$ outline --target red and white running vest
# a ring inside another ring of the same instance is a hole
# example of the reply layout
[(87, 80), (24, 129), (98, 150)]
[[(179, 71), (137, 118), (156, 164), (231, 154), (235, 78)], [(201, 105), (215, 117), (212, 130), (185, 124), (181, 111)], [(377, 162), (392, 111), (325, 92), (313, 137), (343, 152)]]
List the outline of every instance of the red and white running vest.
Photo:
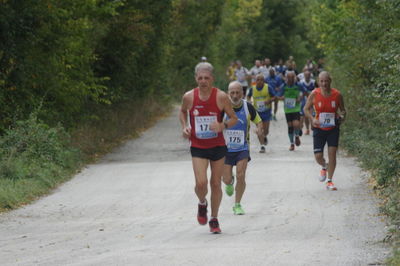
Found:
[(191, 142), (191, 146), (193, 147), (205, 149), (212, 148), (219, 146), (225, 146), (225, 140), (222, 132), (216, 133), (210, 129), (210, 125), (215, 121), (222, 122), (223, 116), (223, 111), (218, 108), (217, 101), (217, 88), (213, 88), (209, 98), (205, 101), (202, 101), (199, 96), (199, 88), (195, 88), (194, 91), (193, 105), (189, 112), (190, 116), (191, 134), (190, 140)]

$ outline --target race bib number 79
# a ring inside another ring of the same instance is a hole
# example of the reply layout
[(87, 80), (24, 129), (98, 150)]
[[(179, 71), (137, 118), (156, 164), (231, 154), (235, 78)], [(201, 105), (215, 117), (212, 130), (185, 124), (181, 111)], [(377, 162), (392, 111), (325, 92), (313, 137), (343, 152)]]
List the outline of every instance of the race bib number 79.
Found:
[(207, 139), (216, 138), (218, 134), (210, 129), (210, 125), (214, 122), (218, 120), (216, 116), (196, 116), (195, 119), (195, 133), (197, 138), (202, 139)]
[(335, 125), (335, 113), (320, 113), (319, 117), (320, 127), (323, 128), (334, 127)]

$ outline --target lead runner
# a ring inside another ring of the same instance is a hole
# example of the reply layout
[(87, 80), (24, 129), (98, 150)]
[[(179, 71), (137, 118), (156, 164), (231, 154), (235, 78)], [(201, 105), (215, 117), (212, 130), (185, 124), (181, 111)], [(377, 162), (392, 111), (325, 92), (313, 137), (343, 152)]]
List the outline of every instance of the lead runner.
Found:
[[(182, 99), (181, 109), (179, 113), (179, 117), (182, 128), (183, 137), (190, 139), (192, 162), (195, 179), (195, 192), (199, 200), (197, 218), (200, 225), (207, 225), (208, 218), (207, 214), (208, 203), (206, 198), (208, 191), (208, 181), (207, 172), (209, 163), (211, 167), (210, 188), (211, 186), (211, 218), (209, 222), (210, 232), (215, 233), (221, 233), (218, 218), (218, 212), (222, 197), (221, 182), (225, 156), (227, 149), (222, 131), (225, 129), (235, 125), (238, 119), (232, 107), (231, 101), (226, 93), (214, 87), (213, 67), (210, 63), (202, 62), (195, 67), (195, 77), (198, 87), (185, 93)], [(223, 116), (225, 112), (230, 117), (229, 121), (223, 122)], [(188, 113), (190, 118), (190, 123), (188, 123)]]

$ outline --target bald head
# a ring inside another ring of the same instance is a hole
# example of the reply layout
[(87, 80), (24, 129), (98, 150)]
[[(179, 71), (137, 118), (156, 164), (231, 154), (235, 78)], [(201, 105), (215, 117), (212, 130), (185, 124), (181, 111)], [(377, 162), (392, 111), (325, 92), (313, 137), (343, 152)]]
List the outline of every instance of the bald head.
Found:
[(243, 91), (242, 86), (238, 81), (234, 81), (230, 83), (228, 87), (228, 94), (230, 98), (232, 103), (236, 106), (240, 104), (241, 100), (243, 97)]
[(325, 71), (323, 71), (319, 74), (318, 78), (319, 82), (318, 83), (321, 88), (322, 89), (326, 90), (330, 90), (331, 88), (331, 80), (332, 80), (329, 72)]
[(318, 77), (320, 80), (322, 76), (322, 78), (327, 78), (331, 81), (332, 80), (331, 77), (330, 73), (326, 71), (322, 71), (319, 75)]

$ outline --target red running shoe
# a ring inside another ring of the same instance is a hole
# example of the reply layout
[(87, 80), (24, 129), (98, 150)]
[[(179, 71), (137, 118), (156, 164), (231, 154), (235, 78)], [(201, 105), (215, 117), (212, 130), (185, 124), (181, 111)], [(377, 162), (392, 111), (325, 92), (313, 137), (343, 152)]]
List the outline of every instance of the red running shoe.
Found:
[(207, 202), (206, 205), (204, 205), (198, 204), (198, 208), (197, 219), (200, 225), (206, 225), (208, 220), (207, 213)]
[(221, 232), (221, 228), (220, 230), (218, 219), (216, 218), (214, 218), (209, 221), (210, 232), (216, 234), (222, 233)]

